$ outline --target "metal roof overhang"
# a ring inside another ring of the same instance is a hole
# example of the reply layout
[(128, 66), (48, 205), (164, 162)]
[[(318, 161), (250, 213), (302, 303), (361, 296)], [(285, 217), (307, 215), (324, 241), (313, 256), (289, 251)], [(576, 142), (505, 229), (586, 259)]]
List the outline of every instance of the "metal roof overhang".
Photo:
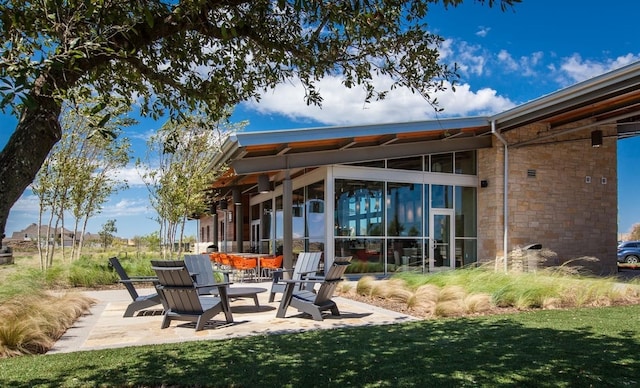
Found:
[(262, 132), (237, 133), (227, 146), (224, 159), (228, 162), (236, 174), (250, 174), (283, 170), (315, 167), (340, 163), (351, 163), (432, 153), (482, 148), (491, 146), (491, 137), (482, 135), (490, 133), (489, 121), (485, 118), (465, 118), (390, 124), (318, 128)]
[(293, 175), (301, 170), (331, 164), (363, 162), (388, 158), (409, 157), (414, 155), (475, 149), (491, 147), (490, 123), (486, 117), (460, 118), (402, 123), (396, 123), (356, 126), (330, 127), (258, 132), (242, 132), (229, 137), (223, 145), (222, 150), (213, 164), (219, 166), (226, 164), (232, 168), (213, 184), (212, 189), (222, 192), (231, 187), (239, 188), (244, 191), (251, 190), (257, 185), (257, 176), (262, 173), (268, 173), (272, 181), (277, 179), (283, 170), (289, 170)]
[(408, 157), (414, 155), (447, 152), (482, 148), (491, 146), (491, 140), (489, 136), (481, 137), (453, 139), (449, 141), (420, 141), (403, 144), (393, 144), (357, 147), (342, 149), (333, 149), (292, 153), (288, 154), (238, 159), (230, 164), (237, 174), (242, 174), (314, 167), (333, 164), (362, 162), (390, 158)]
[[(491, 117), (498, 131), (505, 132), (532, 123), (546, 123), (551, 130), (573, 122), (589, 119), (596, 124), (621, 124), (627, 122), (635, 122), (640, 114), (640, 61), (630, 65), (577, 84), (519, 106)], [(632, 126), (619, 126), (618, 135), (623, 136), (637, 130)]]

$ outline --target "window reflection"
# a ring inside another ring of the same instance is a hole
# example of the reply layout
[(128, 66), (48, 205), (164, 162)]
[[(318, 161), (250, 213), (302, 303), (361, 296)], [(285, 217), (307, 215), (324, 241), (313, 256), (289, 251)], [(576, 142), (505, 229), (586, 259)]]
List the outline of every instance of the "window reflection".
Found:
[(443, 185), (432, 185), (432, 196), (431, 207), (436, 208), (453, 208), (453, 186)]
[(383, 234), (384, 209), (382, 208), (383, 188), (383, 182), (351, 180), (344, 180), (338, 179), (335, 183), (336, 190), (335, 217), (335, 236), (379, 236)]
[(399, 183), (389, 182), (387, 192), (387, 213), (388, 217), (387, 232), (387, 236), (422, 236), (422, 194), (421, 185), (410, 183)]

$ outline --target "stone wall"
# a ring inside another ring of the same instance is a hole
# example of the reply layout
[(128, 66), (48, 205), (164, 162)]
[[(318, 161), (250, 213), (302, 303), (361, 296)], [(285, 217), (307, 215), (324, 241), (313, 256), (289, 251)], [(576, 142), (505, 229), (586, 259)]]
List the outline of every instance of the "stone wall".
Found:
[[(532, 138), (542, 137), (550, 132), (545, 126), (533, 125), (508, 132), (503, 136), (509, 142), (508, 221), (509, 251), (516, 247), (538, 242), (557, 254), (559, 264), (571, 261), (588, 267), (597, 273), (608, 274), (616, 271), (617, 219), (617, 146), (615, 134), (615, 127), (589, 128), (521, 147), (513, 145)], [(488, 187), (479, 189), (479, 261), (488, 261), (503, 255), (503, 163), (504, 148), (499, 140), (494, 137), (494, 148), (479, 151), (479, 179), (489, 181)], [(591, 130), (601, 129), (605, 135), (602, 147), (595, 148), (591, 146)], [(596, 257), (600, 262), (573, 261), (584, 256)]]

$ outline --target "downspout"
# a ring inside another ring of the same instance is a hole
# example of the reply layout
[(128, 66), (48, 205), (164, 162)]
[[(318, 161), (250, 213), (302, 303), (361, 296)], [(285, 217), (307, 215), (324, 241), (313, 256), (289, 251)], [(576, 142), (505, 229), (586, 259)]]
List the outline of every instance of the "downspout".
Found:
[(503, 199), (503, 243), (504, 265), (504, 269), (505, 273), (508, 272), (507, 258), (508, 246), (508, 143), (504, 138), (496, 129), (495, 120), (491, 120), (491, 132), (504, 146), (504, 170), (503, 174), (504, 178)]

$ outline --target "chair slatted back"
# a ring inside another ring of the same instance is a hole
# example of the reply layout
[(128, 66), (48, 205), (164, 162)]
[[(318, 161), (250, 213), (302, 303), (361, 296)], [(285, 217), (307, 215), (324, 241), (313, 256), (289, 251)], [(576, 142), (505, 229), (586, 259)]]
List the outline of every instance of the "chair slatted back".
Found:
[(292, 276), (292, 280), (301, 280), (303, 275), (315, 275), (315, 273), (318, 269), (319, 263), (322, 253), (323, 252), (301, 252), (298, 257), (294, 268)]
[(216, 283), (213, 273), (213, 267), (209, 255), (199, 254), (201, 255), (185, 255), (185, 263), (187, 268), (191, 273), (195, 274), (195, 280), (198, 285), (210, 285)]
[(108, 259), (111, 266), (116, 272), (120, 278), (123, 282), (122, 283), (125, 287), (134, 301), (138, 299), (139, 295), (133, 284), (131, 282), (127, 282), (130, 278), (122, 266), (120, 262), (117, 257), (113, 257)]
[(184, 264), (182, 261), (182, 267), (156, 266), (154, 264), (153, 268), (158, 276), (158, 281), (162, 286), (195, 288), (194, 285), (194, 281), (188, 270)]
[(325, 273), (324, 281), (321, 285), (317, 292), (315, 300), (315, 304), (320, 304), (331, 299), (338, 284), (341, 281), (346, 269), (350, 264), (350, 262), (339, 262), (335, 261), (329, 268)]
[(181, 314), (200, 314), (203, 312), (203, 308), (200, 302), (196, 289), (165, 287), (162, 287), (163, 294), (171, 310), (171, 312)]
[(184, 261), (154, 261), (152, 263), (152, 267), (158, 277), (159, 285), (158, 289), (163, 295), (171, 312), (181, 314), (201, 314), (203, 310), (193, 278), (188, 270)]

